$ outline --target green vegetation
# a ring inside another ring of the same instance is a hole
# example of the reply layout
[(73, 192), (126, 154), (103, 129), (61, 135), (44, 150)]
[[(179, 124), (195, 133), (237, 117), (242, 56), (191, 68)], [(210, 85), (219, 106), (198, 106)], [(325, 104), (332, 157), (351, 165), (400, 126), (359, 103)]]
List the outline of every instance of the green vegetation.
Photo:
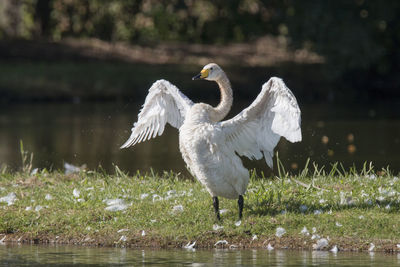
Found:
[[(27, 153), (22, 151), (25, 163), (24, 172), (10, 173), (5, 166), (0, 171), (0, 236), (4, 241), (69, 243), (85, 245), (173, 247), (182, 247), (190, 241), (196, 241), (196, 247), (213, 247), (218, 240), (227, 240), (228, 246), (249, 247), (266, 247), (269, 243), (276, 248), (311, 249), (321, 238), (326, 238), (329, 245), (322, 249), (330, 249), (336, 245), (341, 250), (367, 250), (373, 242), (376, 250), (398, 251), (397, 245), (400, 241), (400, 179), (386, 170), (375, 172), (372, 166), (366, 164), (360, 172), (353, 169), (345, 172), (336, 163), (329, 172), (317, 166), (306, 167), (298, 176), (291, 176), (278, 167), (279, 177), (261, 177), (253, 172), (245, 199), (244, 219), (237, 226), (237, 202), (221, 198), (220, 207), (223, 211), (221, 223), (215, 220), (210, 196), (197, 181), (186, 179), (175, 173), (125, 175), (116, 165), (114, 176), (100, 171), (81, 171), (70, 174), (32, 170)], [(279, 237), (275, 235), (278, 227), (284, 228), (286, 233)], [(305, 226), (308, 231), (301, 232)]]

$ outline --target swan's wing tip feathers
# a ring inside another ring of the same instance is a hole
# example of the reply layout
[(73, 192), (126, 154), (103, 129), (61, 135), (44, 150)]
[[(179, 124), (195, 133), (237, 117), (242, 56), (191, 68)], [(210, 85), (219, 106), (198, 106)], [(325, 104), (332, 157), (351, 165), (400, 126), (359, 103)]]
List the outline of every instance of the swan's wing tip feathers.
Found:
[(135, 139), (137, 139), (137, 136), (133, 136), (131, 135), (129, 139), (122, 145), (121, 144), (120, 149), (128, 148), (129, 147), (135, 144), (135, 142), (136, 144)]
[(120, 149), (128, 148), (131, 144), (131, 142), (132, 144), (131, 139), (128, 139), (124, 144), (120, 146)]
[(273, 151), (282, 136), (291, 142), (298, 142), (302, 140), (301, 127), (301, 113), (294, 95), (286, 86), (282, 79), (277, 77), (272, 77), (263, 85), (260, 93), (250, 106), (233, 118), (221, 123), (229, 147), (238, 153), (251, 159), (257, 155), (262, 151), (266, 162), (269, 167), (273, 168)]
[(129, 145), (126, 143), (125, 143), (119, 147), (121, 148), (119, 149), (123, 149), (128, 147)]
[(168, 123), (177, 128), (183, 123), (186, 113), (193, 103), (190, 99), (185, 96), (177, 87), (166, 80), (162, 79), (155, 81), (151, 87), (140, 112), (138, 116), (138, 121), (134, 124), (130, 138), (121, 146), (121, 149), (128, 147), (162, 134), (166, 123)]

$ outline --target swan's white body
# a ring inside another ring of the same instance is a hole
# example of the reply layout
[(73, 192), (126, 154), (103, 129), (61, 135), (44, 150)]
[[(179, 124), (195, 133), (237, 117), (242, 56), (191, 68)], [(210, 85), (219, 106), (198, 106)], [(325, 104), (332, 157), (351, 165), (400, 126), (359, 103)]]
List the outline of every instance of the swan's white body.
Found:
[(196, 104), (191, 107), (183, 124), (179, 130), (179, 140), (180, 150), (189, 170), (205, 187), (211, 196), (221, 196), (227, 198), (235, 198), (245, 193), (249, 179), (249, 174), (247, 169), (245, 169), (240, 158), (235, 153), (231, 146), (227, 145), (228, 143), (223, 133), (223, 128), (220, 123), (215, 123), (211, 121), (206, 110), (205, 104)]
[(279, 78), (272, 78), (263, 85), (261, 92), (253, 103), (247, 108), (230, 120), (221, 121), (229, 111), (232, 101), (232, 93), (229, 82), (224, 72), (215, 64), (211, 63), (205, 66), (202, 72), (207, 69), (206, 77), (200, 77), (216, 81), (219, 85), (221, 92), (221, 103), (215, 108), (203, 103), (195, 104), (184, 95), (173, 85), (167, 81), (163, 80), (156, 81), (151, 87), (139, 116), (138, 122), (134, 124), (130, 138), (121, 148), (127, 147), (162, 134), (166, 123), (170, 123), (174, 127), (179, 129), (179, 146), (184, 160), (189, 170), (206, 188), (212, 197), (237, 198), (245, 193), (249, 179), (249, 172), (243, 165), (239, 155), (254, 159), (260, 159), (264, 156), (268, 165), (272, 167), (273, 150), (282, 135), (291, 142), (301, 141), (300, 116), (300, 110), (293, 94)]

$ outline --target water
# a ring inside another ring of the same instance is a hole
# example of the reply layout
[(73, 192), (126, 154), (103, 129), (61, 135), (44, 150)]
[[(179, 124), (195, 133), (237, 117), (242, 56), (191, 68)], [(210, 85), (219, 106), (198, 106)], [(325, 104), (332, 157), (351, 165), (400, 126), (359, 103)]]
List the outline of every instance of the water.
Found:
[[(67, 162), (78, 166), (86, 164), (89, 169), (96, 169), (101, 165), (104, 170), (110, 173), (114, 172), (114, 163), (122, 169), (132, 174), (139, 170), (148, 172), (152, 168), (158, 172), (173, 170), (188, 175), (178, 148), (178, 130), (168, 126), (163, 135), (132, 148), (120, 150), (119, 146), (129, 137), (131, 125), (137, 118), (137, 114), (142, 102), (137, 103), (63, 104), (23, 104), (5, 105), (0, 108), (0, 165), (4, 163), (15, 169), (21, 168), (21, 160), (18, 141), (23, 140), (25, 149), (34, 153), (34, 167), (56, 169), (63, 169), (63, 163)], [(303, 167), (308, 157), (320, 165), (326, 165), (328, 169), (333, 162), (340, 161), (346, 169), (354, 164), (359, 168), (367, 161), (372, 161), (377, 170), (388, 165), (397, 174), (400, 170), (400, 112), (392, 109), (388, 106), (339, 106), (325, 105), (309, 105), (301, 106), (302, 116), (303, 142), (294, 144), (281, 140), (277, 149), (280, 158), (287, 169), (296, 172)], [(245, 160), (245, 165), (267, 173), (271, 172), (263, 160), (255, 162)], [(250, 104), (251, 100), (233, 103), (235, 110), (231, 113), (231, 117)]]
[(26, 245), (2, 245), (0, 248), (0, 266), (61, 266), (78, 265), (83, 266), (87, 265), (94, 266), (113, 266), (124, 265), (135, 266), (144, 265), (148, 266), (155, 265), (161, 266), (165, 265), (172, 266), (289, 266), (386, 266), (384, 267), (397, 266), (400, 264), (400, 254), (366, 253), (351, 253), (341, 252), (335, 253), (323, 251), (294, 251), (278, 250), (270, 251), (258, 249), (259, 250), (221, 250), (223, 249), (189, 251), (185, 250), (153, 250), (149, 249), (141, 250), (125, 248), (105, 248), (58, 246)]

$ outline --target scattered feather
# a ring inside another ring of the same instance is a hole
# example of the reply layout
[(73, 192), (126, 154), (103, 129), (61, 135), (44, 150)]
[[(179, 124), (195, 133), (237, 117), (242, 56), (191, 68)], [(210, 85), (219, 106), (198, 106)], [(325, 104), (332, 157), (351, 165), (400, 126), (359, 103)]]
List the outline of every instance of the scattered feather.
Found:
[(216, 231), (220, 230), (224, 228), (224, 226), (219, 226), (221, 225), (214, 224), (213, 226), (213, 230)]
[(126, 231), (129, 231), (129, 229), (121, 229), (116, 232), (119, 233)]
[(170, 196), (176, 195), (177, 192), (174, 190), (169, 190), (168, 192), (167, 190), (167, 195)]
[(343, 225), (341, 223), (337, 222), (334, 224), (338, 227), (342, 227)]
[(252, 241), (256, 240), (257, 238), (258, 240), (258, 236), (257, 235), (253, 235), (252, 237)]
[(305, 235), (309, 236), (310, 234), (307, 228), (304, 226), (300, 233), (304, 235)]
[(223, 245), (228, 245), (228, 241), (226, 240), (221, 240), (217, 241), (214, 245), (214, 246)]
[(164, 199), (160, 196), (156, 194), (153, 194), (152, 197), (152, 201), (154, 202), (163, 200)]
[(276, 236), (280, 238), (281, 237), (286, 233), (286, 230), (284, 228), (280, 227), (279, 226), (276, 230)]
[(313, 227), (312, 229), (312, 233), (316, 233), (316, 227)]
[(362, 219), (366, 218), (362, 215), (361, 215), (357, 218)]
[(177, 205), (175, 206), (174, 206), (172, 210), (174, 214), (175, 213), (179, 213), (183, 212), (184, 209), (182, 205)]
[(52, 200), (53, 198), (50, 194), (46, 194), (45, 199), (48, 200)]
[(16, 194), (13, 192), (9, 193), (9, 194), (5, 196), (0, 198), (0, 202), (6, 202), (8, 206), (13, 205), (16, 200), (18, 200)]
[(323, 213), (323, 211), (319, 209), (314, 211), (314, 215), (319, 215)]
[(397, 244), (397, 248), (400, 248), (400, 244)]
[(354, 204), (355, 202), (352, 198), (351, 196), (346, 197), (346, 196), (344, 192), (340, 192), (340, 205), (349, 205), (349, 206)]
[(194, 247), (196, 243), (196, 241), (195, 241), (192, 243), (190, 243), (190, 241), (185, 245), (183, 247), (184, 249), (193, 250), (194, 250)]
[(321, 238), (319, 237), (321, 236), (317, 234), (313, 234), (311, 238), (312, 240), (317, 239)]
[(240, 220), (236, 222), (235, 221), (235, 226), (237, 226), (237, 227), (241, 225), (241, 220)]
[(337, 253), (338, 251), (338, 247), (335, 245), (330, 251), (334, 253)]
[(31, 208), (33, 207), (29, 206), (24, 209), (27, 211), (29, 211), (33, 209)]
[(267, 249), (267, 250), (272, 251), (270, 250), (274, 250), (274, 247), (269, 243), (268, 242)]
[(69, 174), (78, 173), (81, 171), (81, 168), (65, 162), (64, 165), (65, 170), (65, 174)]
[(140, 199), (142, 200), (148, 197), (150, 195), (146, 193), (144, 193), (140, 195)]
[(0, 244), (3, 245), (4, 245), (4, 240), (6, 239), (6, 235), (0, 240)]
[(105, 208), (105, 210), (114, 212), (117, 211), (121, 211), (126, 209), (127, 207), (127, 205), (122, 204), (120, 205), (112, 205)]
[(375, 247), (376, 246), (372, 243), (370, 243), (370, 246), (368, 250), (370, 252), (374, 251)]
[(119, 240), (118, 242), (126, 242), (127, 241), (127, 237), (124, 235), (122, 235)]
[(141, 236), (145, 236), (146, 234), (144, 230), (142, 230), (141, 235)]
[(151, 219), (150, 222), (153, 223), (157, 222), (157, 220), (155, 219)]
[(317, 243), (313, 245), (313, 249), (316, 250), (320, 250), (326, 248), (328, 245), (328, 240), (324, 238), (320, 238), (322, 239), (317, 240)]
[(75, 188), (73, 191), (73, 195), (75, 198), (79, 198), (80, 194), (80, 191), (79, 190)]
[(221, 209), (220, 212), (221, 215), (229, 211), (228, 209)]
[(107, 200), (106, 203), (108, 205), (105, 209), (105, 210), (110, 211), (118, 211), (125, 210), (128, 206), (123, 199), (109, 199), (111, 200)]
[(383, 202), (385, 199), (385, 197), (383, 196), (379, 196), (377, 199), (378, 201)]
[(38, 168), (34, 168), (31, 172), (30, 175), (33, 176), (37, 174), (39, 170)]
[(35, 207), (35, 211), (39, 211), (44, 208), (40, 205), (38, 205)]

